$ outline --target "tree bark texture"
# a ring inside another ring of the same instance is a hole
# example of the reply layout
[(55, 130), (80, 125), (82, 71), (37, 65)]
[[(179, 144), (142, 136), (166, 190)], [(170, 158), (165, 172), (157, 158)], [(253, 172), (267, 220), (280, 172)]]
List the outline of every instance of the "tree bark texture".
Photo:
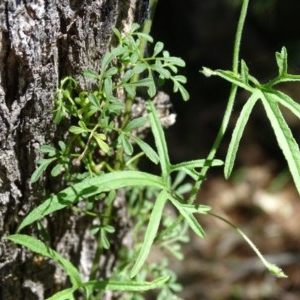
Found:
[[(13, 234), (23, 217), (35, 206), (41, 203), (43, 188), (52, 190), (51, 181), (46, 178), (33, 186), (30, 182), (30, 177), (36, 166), (36, 161), (40, 156), (39, 149), (42, 144), (51, 144), (57, 133), (53, 121), (53, 96), (62, 78), (68, 75), (75, 76), (83, 86), (84, 82), (80, 75), (85, 68), (98, 70), (103, 56), (110, 47), (112, 38), (112, 29), (116, 27), (123, 31), (128, 30), (137, 15), (143, 15), (142, 9), (147, 1), (135, 0), (1, 0), (0, 6), (0, 208), (0, 299), (43, 299), (64, 287), (66, 279), (63, 271), (50, 261), (33, 254), (1, 238), (7, 235)], [(48, 223), (52, 246), (65, 257), (80, 265), (83, 273), (89, 268), (92, 242), (86, 233), (87, 221), (79, 218), (69, 212), (55, 214)], [(120, 208), (124, 200), (121, 196), (119, 202)], [(109, 273), (109, 263), (104, 272)], [(27, 228), (25, 233), (32, 234)], [(119, 232), (121, 238), (125, 235)]]

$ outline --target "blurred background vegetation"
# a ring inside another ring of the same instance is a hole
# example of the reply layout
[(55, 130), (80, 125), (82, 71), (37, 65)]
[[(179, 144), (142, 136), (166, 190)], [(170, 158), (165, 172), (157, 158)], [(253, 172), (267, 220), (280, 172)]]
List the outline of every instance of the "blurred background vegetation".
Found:
[[(186, 73), (188, 80), (188, 89), (191, 95), (191, 100), (187, 103), (183, 103), (176, 95), (172, 95), (174, 106), (178, 116), (178, 123), (168, 131), (172, 141), (175, 145), (173, 156), (177, 160), (187, 156), (196, 157), (205, 155), (212, 143), (226, 104), (229, 88), (229, 84), (218, 78), (206, 78), (198, 72), (204, 66), (212, 68), (231, 68), (233, 42), (240, 8), (241, 0), (212, 0), (208, 1), (190, 0), (180, 1), (164, 0), (158, 2), (152, 32), (156, 40), (163, 41), (172, 54), (182, 57), (187, 62)], [(267, 81), (277, 74), (277, 68), (275, 60), (275, 52), (280, 50), (283, 45), (287, 47), (290, 61), (290, 72), (299, 71), (300, 55), (300, 27), (298, 22), (300, 7), (300, 1), (294, 0), (252, 0), (250, 5), (242, 42), (241, 56), (247, 63), (252, 74), (262, 81)], [(269, 150), (274, 149), (274, 137), (265, 125), (266, 132), (260, 131), (255, 133), (257, 142)], [(261, 129), (261, 122), (265, 123), (264, 116), (257, 112), (250, 124)], [(236, 109), (237, 113), (242, 101), (243, 95), (239, 95)], [(290, 88), (292, 93), (297, 88), (295, 95), (297, 96), (299, 87), (295, 85)]]
[[(185, 247), (186, 258), (184, 263), (174, 264), (182, 282), (187, 285), (182, 295), (184, 299), (300, 299), (300, 260), (299, 256), (300, 244), (300, 202), (289, 176), (285, 163), (262, 107), (258, 105), (250, 118), (238, 155), (235, 172), (229, 181), (225, 181), (222, 176), (222, 171), (211, 173), (199, 194), (199, 202), (211, 205), (215, 211), (231, 220), (245, 230), (263, 252), (280, 265), (289, 276), (286, 280), (275, 279), (265, 272), (252, 252), (239, 236), (225, 225), (206, 217), (200, 219), (207, 231), (207, 238), (199, 241), (195, 238)], [(221, 121), (229, 92), (230, 85), (218, 78), (205, 78), (199, 71), (202, 67), (231, 69), (232, 51), (241, 0), (187, 0), (183, 1), (159, 0), (151, 33), (156, 40), (163, 41), (170, 53), (183, 58), (187, 64), (185, 71), (188, 81), (187, 87), (191, 95), (190, 101), (186, 104), (176, 95), (172, 94), (171, 87), (167, 91), (171, 96), (177, 118), (176, 124), (167, 130), (167, 134), (171, 155), (174, 162), (194, 158), (204, 158), (212, 145)], [(274, 53), (286, 45), (288, 51), (291, 73), (300, 73), (300, 27), (299, 22), (300, 0), (251, 0), (242, 42), (241, 57), (246, 61), (251, 73), (264, 83), (278, 74)], [(216, 158), (224, 159), (232, 129), (241, 107), (247, 96), (241, 91), (237, 98), (232, 122)], [(279, 87), (295, 99), (300, 99), (300, 84), (292, 84)], [(286, 115), (296, 138), (300, 139), (300, 122)]]

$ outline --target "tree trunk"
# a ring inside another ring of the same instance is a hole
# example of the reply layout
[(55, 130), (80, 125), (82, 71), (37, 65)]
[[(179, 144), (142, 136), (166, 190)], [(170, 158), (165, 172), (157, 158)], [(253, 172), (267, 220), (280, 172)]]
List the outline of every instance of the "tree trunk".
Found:
[[(30, 177), (36, 167), (37, 160), (40, 156), (39, 147), (44, 144), (51, 144), (57, 133), (53, 121), (53, 96), (63, 76), (71, 75), (84, 84), (81, 74), (86, 67), (98, 71), (101, 59), (110, 46), (112, 37), (112, 29), (116, 27), (123, 31), (128, 30), (137, 15), (142, 16), (146, 0), (56, 0), (52, 1), (40, 0), (1, 0), (0, 5), (0, 160), (0, 299), (44, 299), (63, 287), (66, 283), (65, 273), (52, 262), (33, 254), (21, 247), (17, 247), (10, 242), (2, 239), (5, 235), (13, 234), (21, 220), (31, 209), (42, 201), (43, 190), (52, 190), (57, 187), (46, 177), (37, 184), (31, 184)], [(92, 244), (85, 230), (88, 226), (87, 221), (67, 212), (55, 214), (48, 226), (52, 246), (65, 257), (77, 263), (84, 275), (90, 264), (90, 255)], [(114, 253), (107, 253), (106, 260), (112, 261), (103, 265), (104, 273), (109, 274), (111, 268)], [(120, 226), (119, 239), (120, 243), (127, 232), (122, 232), (127, 226)], [(121, 208), (124, 200), (120, 195)], [(27, 234), (33, 234), (27, 228)]]

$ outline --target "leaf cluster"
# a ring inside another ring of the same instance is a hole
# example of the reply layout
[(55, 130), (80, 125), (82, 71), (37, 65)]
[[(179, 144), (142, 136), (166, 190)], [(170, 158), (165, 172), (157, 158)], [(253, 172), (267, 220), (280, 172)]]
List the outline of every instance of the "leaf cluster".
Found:
[[(35, 208), (25, 217), (17, 232), (59, 210), (72, 207), (74, 211), (86, 214), (96, 219), (90, 229), (90, 234), (94, 236), (98, 244), (97, 253), (111, 248), (111, 235), (117, 230), (113, 225), (113, 207), (117, 189), (126, 189), (129, 197), (138, 186), (144, 193), (151, 189), (155, 192), (141, 203), (139, 209), (134, 205), (129, 208), (132, 218), (141, 224), (133, 257), (128, 255), (123, 259), (129, 261), (107, 281), (97, 281), (97, 270), (99, 255), (95, 254), (89, 282), (83, 282), (77, 269), (55, 251), (47, 246), (41, 233), (40, 240), (26, 235), (18, 234), (7, 237), (12, 241), (28, 248), (34, 252), (52, 259), (63, 267), (70, 279), (72, 287), (55, 294), (51, 299), (72, 299), (74, 292), (79, 289), (89, 300), (96, 291), (114, 290), (136, 292), (175, 284), (174, 280), (166, 282), (171, 277), (161, 268), (161, 277), (157, 271), (154, 275), (159, 279), (148, 283), (149, 273), (137, 282), (129, 278), (136, 276), (145, 263), (160, 224), (166, 229), (171, 222), (163, 218), (162, 213), (169, 197), (175, 203), (175, 207), (186, 214), (187, 218), (201, 236), (204, 232), (192, 214), (202, 212), (202, 207), (193, 208), (185, 206), (181, 197), (188, 189), (180, 188), (184, 176), (176, 181), (173, 188), (169, 186), (170, 174), (176, 172), (185, 174), (195, 179), (198, 173), (197, 169), (204, 165), (204, 159), (176, 165), (170, 165), (162, 128), (153, 103), (147, 106), (149, 116), (131, 118), (130, 111), (140, 88), (146, 89), (149, 102), (154, 98), (157, 92), (157, 82), (162, 85), (167, 79), (173, 83), (174, 91), (180, 93), (185, 101), (190, 97), (184, 87), (187, 78), (177, 74), (180, 67), (184, 67), (186, 63), (181, 59), (170, 55), (161, 42), (156, 43), (150, 56), (145, 57), (141, 50), (142, 39), (152, 44), (152, 37), (138, 31), (139, 26), (135, 24), (130, 32), (123, 36), (116, 28), (114, 31), (118, 41), (117, 45), (103, 57), (99, 71), (89, 70), (84, 71), (83, 75), (90, 89), (83, 89), (75, 78), (69, 76), (63, 79), (55, 96), (54, 120), (57, 125), (64, 123), (68, 128), (64, 141), (59, 141), (57, 148), (47, 145), (41, 146), (41, 152), (46, 156), (38, 161), (38, 166), (30, 179), (34, 184), (49, 167), (51, 176), (63, 175), (68, 187), (56, 194), (51, 194), (42, 204)], [(157, 243), (163, 239), (161, 246), (178, 257), (182, 257), (178, 242), (184, 241), (185, 232), (175, 238), (175, 234), (169, 229), (162, 234), (162, 238), (157, 237)], [(136, 170), (136, 161), (143, 154), (153, 163), (162, 165), (162, 177)], [(134, 133), (138, 129), (143, 127), (149, 122), (156, 139), (156, 150)], [(104, 201), (105, 205), (104, 211), (96, 211), (96, 201)], [(148, 209), (150, 221), (140, 215), (140, 210)], [(141, 232), (147, 235), (140, 250)], [(79, 209), (78, 202), (85, 202), (86, 209)], [(130, 277), (130, 268), (137, 257), (136, 263)], [(159, 198), (153, 203), (156, 194)], [(181, 228), (180, 222), (175, 231)], [(216, 165), (222, 164), (216, 160)]]
[[(147, 109), (152, 131), (154, 136), (161, 169), (161, 176), (154, 175), (139, 171), (117, 171), (98, 175), (91, 178), (87, 178), (63, 190), (59, 193), (50, 197), (37, 207), (28, 215), (24, 219), (18, 228), (18, 232), (27, 226), (41, 219), (54, 212), (70, 206), (89, 197), (125, 187), (148, 186), (158, 190), (158, 195), (153, 204), (142, 244), (135, 256), (135, 261), (132, 267), (132, 259), (126, 267), (128, 269), (131, 265), (130, 278), (136, 277), (144, 265), (154, 242), (160, 240), (164, 247), (168, 247), (176, 256), (179, 249), (169, 242), (176, 237), (166, 222), (165, 230), (158, 239), (158, 231), (166, 204), (170, 203), (184, 219), (188, 226), (200, 237), (204, 237), (204, 231), (193, 214), (205, 214), (210, 210), (209, 206), (186, 204), (182, 198), (181, 193), (189, 189), (179, 187), (183, 177), (182, 173), (189, 176), (193, 179), (199, 175), (199, 169), (205, 165), (205, 160), (200, 160), (190, 161), (178, 164), (171, 164), (169, 158), (163, 130), (153, 103), (147, 102)], [(40, 241), (33, 243), (26, 239), (27, 236), (19, 235), (8, 237), (19, 243), (38, 253), (44, 253), (40, 248), (44, 249), (48, 247)], [(110, 226), (94, 228), (94, 233), (98, 231), (102, 232), (102, 242), (107, 239), (103, 233), (114, 231)], [(69, 291), (73, 291), (80, 287), (89, 286), (89, 283), (76, 282)], [(173, 172), (179, 173), (173, 184), (170, 179)], [(210, 163), (213, 166), (223, 165), (221, 161), (216, 160)], [(53, 255), (50, 257), (61, 263), (63, 268), (69, 268)], [(105, 248), (109, 248), (109, 244), (106, 240), (103, 244)], [(162, 277), (162, 281), (166, 280), (166, 277)], [(30, 241), (34, 238), (27, 237)], [(50, 254), (54, 250), (49, 250)], [(122, 281), (118, 286), (122, 286)]]
[[(170, 79), (173, 83), (175, 92), (180, 92), (185, 101), (190, 97), (184, 87), (186, 80), (184, 76), (178, 74), (178, 68), (186, 66), (182, 59), (172, 56), (164, 48), (163, 43), (157, 42), (154, 47), (152, 55), (145, 57), (140, 48), (143, 40), (153, 43), (152, 37), (139, 31), (139, 26), (134, 24), (131, 31), (124, 36), (115, 28), (114, 32), (118, 42), (116, 47), (104, 55), (99, 71), (85, 70), (83, 75), (90, 89), (82, 89), (74, 78), (69, 76), (63, 79), (58, 90), (55, 95), (55, 103), (54, 120), (58, 125), (65, 120), (69, 120), (68, 141), (59, 141), (59, 148), (55, 149), (51, 146), (42, 146), (41, 151), (49, 157), (43, 158), (38, 162), (39, 166), (32, 176), (32, 182), (36, 182), (50, 164), (55, 164), (50, 173), (53, 177), (65, 172), (67, 181), (72, 182), (76, 180), (76, 172), (83, 169), (90, 175), (112, 170), (116, 168), (111, 162), (123, 160), (126, 164), (126, 158), (120, 152), (120, 148), (128, 159), (133, 156), (137, 145), (141, 152), (147, 156), (152, 162), (157, 163), (158, 157), (152, 147), (134, 134), (135, 130), (144, 126), (147, 121), (147, 117), (141, 117), (134, 119), (130, 118), (131, 108), (139, 88), (146, 88), (149, 99), (153, 99), (157, 92), (156, 75), (161, 83)], [(119, 167), (124, 168), (124, 162)], [(137, 158), (141, 155), (136, 152)]]
[[(64, 78), (56, 95), (55, 123), (59, 124), (67, 119), (70, 123), (67, 141), (58, 143), (58, 149), (51, 146), (42, 146), (41, 151), (48, 157), (40, 159), (38, 166), (31, 179), (34, 183), (51, 164), (56, 164), (50, 171), (52, 177), (64, 173), (69, 185), (58, 193), (50, 196), (26, 216), (18, 228), (18, 233), (7, 237), (11, 241), (26, 247), (34, 252), (52, 259), (64, 269), (70, 280), (72, 286), (54, 295), (49, 299), (74, 299), (74, 291), (80, 291), (88, 299), (92, 299), (95, 291), (100, 295), (107, 290), (127, 292), (123, 295), (129, 299), (144, 299), (137, 293), (159, 288), (160, 292), (157, 299), (179, 299), (173, 294), (180, 290), (175, 274), (170, 271), (167, 260), (163, 260), (160, 264), (148, 264), (147, 259), (152, 248), (157, 247), (172, 254), (179, 259), (183, 258), (180, 244), (188, 242), (187, 230), (191, 229), (198, 237), (204, 237), (205, 233), (195, 214), (209, 214), (223, 221), (236, 230), (252, 248), (270, 272), (278, 277), (286, 277), (280, 268), (267, 262), (249, 238), (237, 227), (227, 220), (211, 212), (211, 207), (194, 203), (195, 196), (210, 168), (223, 165), (222, 161), (215, 159), (215, 155), (227, 127), (233, 107), (237, 88), (245, 89), (250, 95), (242, 109), (233, 131), (224, 166), (225, 178), (229, 177), (232, 171), (239, 146), (244, 130), (254, 106), (258, 102), (262, 103), (275, 134), (278, 144), (286, 159), (297, 188), (300, 194), (300, 150), (280, 109), (281, 105), (300, 118), (300, 105), (275, 87), (282, 82), (300, 82), (300, 76), (288, 73), (287, 51), (284, 47), (275, 55), (279, 74), (272, 80), (263, 84), (250, 74), (247, 64), (241, 59), (239, 70), (239, 47), (248, 1), (244, 0), (234, 48), (234, 60), (232, 70), (214, 70), (204, 67), (202, 71), (205, 76), (218, 76), (232, 83), (232, 89), (221, 127), (211, 151), (206, 159), (198, 159), (174, 164), (170, 161), (169, 152), (164, 133), (155, 105), (151, 101), (157, 92), (156, 75), (160, 84), (169, 79), (173, 84), (173, 90), (180, 93), (185, 101), (190, 97), (184, 87), (187, 78), (178, 74), (178, 68), (185, 65), (182, 59), (170, 55), (164, 48), (163, 42), (154, 43), (152, 54), (146, 57), (141, 49), (144, 40), (153, 44), (153, 37), (138, 31), (139, 26), (135, 24), (129, 34), (123, 35), (116, 29), (117, 46), (103, 57), (100, 71), (86, 70), (83, 75), (93, 88), (82, 90), (76, 80), (71, 77)], [(83, 281), (76, 267), (41, 240), (19, 233), (23, 229), (62, 209), (76, 208), (77, 203), (89, 200), (85, 213), (98, 218), (90, 230), (99, 242), (89, 281)], [(97, 269), (102, 251), (111, 248), (110, 235), (117, 229), (111, 224), (113, 204), (119, 189), (126, 189), (128, 196), (129, 214), (136, 223), (134, 229), (134, 248), (118, 252), (121, 259), (109, 279), (100, 281), (97, 275)], [(148, 115), (132, 119), (130, 113), (135, 98), (140, 88), (145, 89), (147, 93), (146, 110)], [(160, 167), (159, 175), (138, 170), (136, 162), (141, 155), (145, 155), (151, 161)], [(143, 127), (146, 123), (150, 124), (155, 144), (154, 148), (133, 133), (136, 129)], [(96, 201), (103, 201), (106, 206), (104, 212), (93, 211)], [(84, 172), (72, 169), (72, 165), (83, 165)], [(148, 278), (158, 278), (150, 282)], [(173, 214), (165, 213), (171, 209)], [(190, 192), (188, 200), (184, 198)]]
[(282, 113), (280, 107), (284, 107), (298, 118), (300, 118), (300, 104), (286, 94), (277, 89), (277, 85), (284, 82), (300, 82), (300, 75), (288, 74), (288, 60), (287, 51), (284, 46), (281, 51), (276, 53), (276, 61), (278, 69), (278, 74), (275, 78), (264, 84), (260, 83), (257, 79), (249, 74), (249, 70), (245, 62), (242, 59), (239, 73), (231, 71), (218, 70), (214, 71), (207, 68), (202, 69), (205, 75), (216, 75), (247, 91), (250, 95), (248, 99), (244, 105), (234, 128), (226, 157), (224, 169), (225, 177), (228, 178), (232, 171), (240, 141), (251, 113), (256, 103), (260, 101), (265, 109), (266, 115), (269, 120), (272, 127), (279, 146), (287, 162), (296, 187), (300, 194), (300, 177), (299, 173), (300, 167), (300, 153), (298, 144), (293, 135), (291, 130)]

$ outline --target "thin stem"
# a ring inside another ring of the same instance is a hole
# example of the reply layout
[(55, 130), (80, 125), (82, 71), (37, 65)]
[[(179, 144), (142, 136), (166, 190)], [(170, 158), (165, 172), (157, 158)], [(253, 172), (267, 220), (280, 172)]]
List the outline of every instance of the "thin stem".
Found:
[[(144, 23), (142, 32), (146, 34), (149, 34), (151, 30), (152, 25), (158, 0), (150, 0), (149, 10), (150, 8), (149, 16), (145, 21)], [(140, 51), (143, 55), (144, 53), (146, 48), (147, 42), (144, 38), (141, 42), (140, 49)]]
[(242, 35), (244, 27), (246, 17), (248, 8), (249, 0), (244, 0), (242, 6), (239, 20), (236, 34), (234, 46), (233, 63), (233, 67), (232, 65), (233, 72), (237, 73), (238, 72), (239, 60), (240, 48)]
[[(227, 105), (221, 125), (214, 143), (206, 159), (209, 163), (203, 167), (197, 180), (193, 188), (191, 195), (189, 199), (189, 203), (193, 203), (203, 181), (209, 169), (219, 147), (225, 133), (227, 129), (229, 121), (230, 120), (234, 104), (237, 90), (238, 87), (233, 83), (230, 93)], [(244, 0), (242, 6), (235, 39), (233, 57), (232, 68), (233, 72), (237, 73), (239, 64), (239, 57), (242, 34), (247, 13), (248, 6), (249, 0)]]
[(287, 277), (281, 269), (277, 266), (268, 262), (263, 256), (259, 250), (256, 246), (241, 229), (232, 223), (228, 220), (222, 217), (211, 212), (206, 213), (224, 222), (237, 231), (240, 236), (246, 241), (253, 250), (264, 265), (269, 271), (271, 273), (277, 277), (281, 278), (285, 278)]

